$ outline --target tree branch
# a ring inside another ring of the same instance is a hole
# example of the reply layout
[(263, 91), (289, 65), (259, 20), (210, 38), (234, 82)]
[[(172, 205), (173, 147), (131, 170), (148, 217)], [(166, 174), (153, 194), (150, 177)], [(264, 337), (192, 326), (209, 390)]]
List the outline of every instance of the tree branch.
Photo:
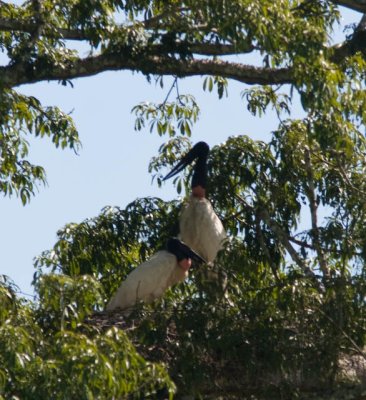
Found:
[[(252, 52), (255, 48), (249, 41), (247, 45), (238, 50), (237, 46), (229, 44), (197, 43), (191, 43), (183, 41), (176, 41), (172, 43), (172, 53), (176, 49), (185, 48), (192, 53), (201, 55), (214, 56), (240, 54)], [(0, 31), (17, 31), (31, 33), (35, 32), (39, 28), (37, 23), (10, 19), (0, 18)], [(56, 38), (68, 40), (88, 41), (90, 38), (82, 30), (57, 28), (53, 31), (43, 32), (44, 37)], [(150, 46), (158, 53), (160, 49), (164, 48), (164, 45), (157, 44)], [(126, 26), (120, 26), (116, 29), (121, 29), (121, 32), (126, 30)]]
[(353, 10), (358, 12), (365, 13), (366, 13), (366, 1), (364, 0), (333, 0), (333, 3)]
[(148, 19), (146, 19), (142, 22), (147, 29), (157, 28), (161, 28), (160, 23), (160, 21), (171, 16), (179, 17), (178, 13), (182, 13), (191, 9), (187, 7), (174, 8), (173, 6), (173, 8), (166, 10), (160, 14), (154, 16)]
[[(259, 207), (256, 214), (272, 231), (276, 236), (282, 244), (289, 254), (294, 262), (302, 269), (305, 275), (313, 279), (318, 283), (315, 274), (308, 268), (304, 262), (300, 257), (290, 242), (289, 235), (282, 229), (278, 223), (271, 218), (267, 209), (263, 207)], [(247, 203), (241, 196), (235, 195), (236, 198), (247, 208), (248, 208), (253, 212), (255, 212), (255, 208)], [(258, 227), (258, 221), (257, 223), (257, 229)]]
[(130, 70), (139, 71), (146, 74), (169, 75), (175, 75), (181, 78), (190, 76), (217, 75), (248, 84), (282, 84), (291, 83), (291, 70), (286, 68), (277, 69), (256, 67), (237, 63), (226, 62), (221, 60), (182, 60), (167, 56), (149, 55), (142, 57), (133, 57), (129, 54), (104, 54), (80, 59), (70, 60), (67, 65), (43, 67), (38, 68), (36, 63), (22, 63), (0, 67), (0, 83), (6, 87), (13, 87), (28, 83), (33, 83), (45, 80), (67, 80), (80, 77), (91, 76), (107, 70)]
[(292, 242), (297, 245), (301, 247), (303, 247), (311, 250), (314, 251), (314, 247), (306, 242), (299, 240), (291, 236), (289, 236), (289, 241)]
[[(242, 48), (239, 51), (236, 46), (232, 45), (206, 43), (196, 44), (182, 43), (183, 46), (187, 46), (188, 49), (191, 53), (209, 56), (239, 55), (252, 52), (256, 48), (252, 44), (248, 42), (247, 46)], [(179, 43), (176, 44), (179, 46)]]
[[(18, 76), (10, 78), (8, 71), (14, 72), (11, 67), (0, 70), (1, 79), (5, 86), (14, 86), (26, 83), (38, 82), (43, 79), (55, 80), (72, 79), (77, 77), (93, 75), (108, 70), (137, 70), (142, 72), (165, 75), (174, 74), (181, 77), (197, 75), (219, 75), (248, 84), (262, 84), (266, 85), (292, 83), (292, 74), (290, 68), (262, 68), (236, 63), (232, 63), (216, 60), (196, 60), (184, 61), (175, 59), (169, 55), (182, 53), (208, 56), (222, 56), (236, 54), (244, 54), (252, 52), (255, 48), (249, 40), (247, 44), (241, 44), (239, 48), (231, 44), (201, 43), (191, 43), (184, 41), (173, 40), (170, 45), (160, 44), (149, 45), (146, 49), (148, 56), (141, 57), (141, 60), (130, 60), (126, 57), (115, 54), (105, 54), (76, 60), (63, 70), (57, 67), (52, 67), (47, 71), (42, 72), (33, 66), (26, 65), (20, 66), (16, 71)], [(366, 56), (366, 17), (364, 17), (350, 39), (339, 45), (332, 47), (333, 53), (330, 60), (339, 64), (347, 57), (361, 50)], [(43, 27), (42, 36), (69, 40), (90, 41), (89, 37), (84, 31), (76, 29), (52, 28)], [(37, 31), (37, 23), (23, 20), (0, 18), (0, 31), (16, 31), (27, 32), (31, 34)], [(366, 0), (343, 0), (334, 3), (360, 8), (366, 12)], [(154, 17), (150, 20), (139, 22), (147, 29), (165, 17), (167, 14)], [(119, 25), (114, 28), (124, 31), (129, 27)], [(151, 72), (145, 67), (151, 63), (152, 67)], [(27, 70), (25, 77), (19, 76)], [(168, 11), (168, 13), (180, 11), (180, 10)], [(34, 71), (29, 75), (30, 69)]]
[(307, 148), (305, 148), (305, 167), (307, 175), (308, 181), (307, 196), (309, 200), (312, 228), (313, 244), (315, 249), (318, 256), (320, 268), (323, 273), (325, 277), (329, 277), (329, 269), (326, 262), (323, 251), (320, 244), (319, 229), (317, 223), (317, 212), (318, 206), (316, 198), (314, 181), (312, 163), (311, 165), (310, 150)]
[(334, 53), (332, 57), (332, 61), (336, 63), (340, 63), (346, 57), (354, 55), (358, 50), (366, 54), (366, 14), (364, 14), (354, 32), (350, 39), (344, 42), (333, 47)]
[(289, 254), (294, 262), (301, 268), (304, 273), (314, 284), (320, 292), (324, 292), (324, 288), (319, 282), (315, 274), (305, 263), (299, 256), (295, 249), (292, 246), (290, 242), (289, 237), (287, 234), (276, 221), (272, 220), (268, 212), (265, 208), (259, 208), (259, 215), (263, 220), (269, 227), (277, 237)]
[(273, 261), (269, 251), (265, 243), (261, 228), (260, 227), (260, 220), (257, 215), (256, 218), (256, 233), (259, 239), (261, 247), (264, 253), (268, 263), (271, 269), (277, 283), (279, 282), (279, 277), (277, 269), (277, 267)]
[(278, 223), (272, 220), (267, 210), (262, 206), (259, 211), (259, 215), (260, 217), (276, 235), (291, 257), (294, 262), (303, 270), (305, 274), (309, 276), (314, 277), (314, 275), (299, 256), (298, 254), (291, 244), (288, 236), (286, 232), (280, 227)]
[[(0, 18), (0, 31), (17, 31), (30, 33), (34, 32), (37, 27), (37, 23), (27, 21), (19, 20), (14, 19)], [(60, 37), (60, 39), (77, 40), (88, 40), (88, 36), (80, 30), (76, 30), (59, 28), (55, 29), (55, 33), (48, 32), (45, 36), (54, 37)]]

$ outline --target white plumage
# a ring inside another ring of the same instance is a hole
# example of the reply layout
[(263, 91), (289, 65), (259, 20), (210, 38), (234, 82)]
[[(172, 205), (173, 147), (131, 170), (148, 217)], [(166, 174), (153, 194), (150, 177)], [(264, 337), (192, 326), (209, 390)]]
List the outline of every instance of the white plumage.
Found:
[(162, 296), (169, 287), (185, 279), (189, 274), (182, 264), (178, 265), (178, 260), (189, 260), (189, 269), (192, 258), (202, 262), (212, 263), (227, 237), (223, 225), (214, 211), (211, 204), (205, 197), (206, 190), (207, 160), (209, 146), (204, 142), (199, 142), (190, 150), (164, 179), (168, 179), (183, 170), (187, 165), (196, 160), (192, 182), (192, 195), (183, 209), (180, 218), (180, 237), (184, 243), (175, 238), (168, 241), (168, 251), (161, 251), (157, 253), (149, 260), (140, 265), (128, 275), (106, 307), (108, 311), (117, 309), (128, 310), (140, 301), (149, 303)]
[(210, 202), (205, 198), (199, 198), (192, 195), (184, 207), (180, 216), (180, 239), (193, 249), (203, 258), (208, 262), (213, 262), (219, 250), (221, 250), (224, 242), (227, 237), (225, 230), (220, 220), (214, 211)]
[(132, 271), (122, 283), (115, 294), (107, 305), (106, 310), (111, 311), (119, 308), (123, 310), (129, 309), (135, 306), (138, 302), (143, 301), (149, 303), (162, 296), (167, 289), (175, 284), (182, 281), (188, 276), (188, 272), (183, 270), (178, 264), (176, 256), (168, 251), (162, 250), (153, 255), (149, 260), (141, 264)]

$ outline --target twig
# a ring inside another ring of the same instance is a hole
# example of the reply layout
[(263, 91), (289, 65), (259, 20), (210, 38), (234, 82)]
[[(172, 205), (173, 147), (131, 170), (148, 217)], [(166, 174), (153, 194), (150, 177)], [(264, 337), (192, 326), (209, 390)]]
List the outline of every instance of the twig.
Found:
[(163, 107), (166, 103), (172, 91), (176, 85), (177, 83), (178, 78), (176, 76), (175, 78), (172, 85), (171, 86), (162, 104)]

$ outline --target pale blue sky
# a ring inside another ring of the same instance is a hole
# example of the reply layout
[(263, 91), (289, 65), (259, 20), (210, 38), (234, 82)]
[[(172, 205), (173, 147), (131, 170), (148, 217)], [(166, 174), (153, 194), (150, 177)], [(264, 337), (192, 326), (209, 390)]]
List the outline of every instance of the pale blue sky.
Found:
[[(93, 77), (73, 80), (74, 88), (62, 86), (54, 82), (28, 85), (17, 88), (19, 92), (39, 98), (43, 105), (56, 105), (66, 112), (73, 110), (72, 115), (77, 127), (83, 146), (78, 155), (69, 150), (55, 149), (48, 139), (31, 139), (30, 160), (46, 169), (49, 186), (41, 187), (29, 204), (23, 207), (19, 199), (0, 197), (0, 273), (10, 276), (24, 293), (34, 293), (30, 284), (34, 271), (32, 259), (43, 251), (51, 248), (55, 242), (57, 230), (69, 222), (77, 222), (96, 216), (104, 206), (115, 205), (123, 207), (138, 197), (157, 196), (167, 200), (178, 197), (170, 181), (161, 188), (152, 183), (147, 169), (150, 158), (157, 154), (158, 148), (167, 138), (151, 134), (146, 130), (142, 132), (134, 132), (134, 117), (130, 112), (133, 106), (142, 101), (163, 101), (173, 80), (166, 77), (164, 89), (148, 83), (143, 74), (124, 72), (107, 72)], [(271, 130), (276, 129), (278, 122), (273, 112), (262, 118), (255, 118), (248, 112), (240, 94), (246, 85), (229, 82), (229, 97), (218, 101), (216, 93), (205, 93), (202, 89), (203, 78), (188, 78), (179, 81), (179, 93), (193, 93), (201, 109), (200, 119), (193, 129), (192, 141), (205, 140), (212, 146), (224, 141), (230, 136), (245, 134), (254, 139), (269, 140)], [(346, 11), (345, 24), (352, 21), (352, 13)], [(300, 107), (296, 107), (295, 112), (300, 113)]]

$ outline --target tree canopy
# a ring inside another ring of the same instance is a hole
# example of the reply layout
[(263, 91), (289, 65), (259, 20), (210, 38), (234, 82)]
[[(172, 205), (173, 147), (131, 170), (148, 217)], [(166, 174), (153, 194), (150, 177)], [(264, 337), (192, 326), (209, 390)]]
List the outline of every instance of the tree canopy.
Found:
[[(29, 163), (26, 158), (28, 149), (24, 135), (51, 136), (56, 146), (78, 148), (78, 136), (71, 118), (56, 107), (43, 107), (36, 98), (21, 96), (14, 88), (26, 83), (56, 80), (67, 86), (73, 78), (92, 75), (108, 70), (127, 70), (143, 72), (149, 80), (153, 76), (173, 75), (180, 78), (196, 75), (210, 75), (214, 80), (207, 83), (210, 90), (215, 83), (221, 97), (228, 79), (261, 87), (246, 94), (250, 110), (257, 113), (270, 103), (284, 110), (291, 108), (284, 99), (276, 103), (278, 88), (287, 84), (300, 94), (303, 106), (314, 118), (320, 119), (319, 112), (337, 111), (327, 124), (346, 122), (344, 113), (352, 115), (361, 122), (363, 105), (362, 89), (356, 91), (352, 85), (360, 84), (364, 63), (364, 20), (352, 27), (347, 38), (341, 43), (331, 43), (332, 29), (339, 19), (339, 4), (362, 13), (366, 9), (362, 1), (294, 1), (284, 0), (279, 2), (227, 1), (194, 1), (190, 2), (168, 1), (41, 1), (33, 0), (19, 5), (1, 2), (0, 11), (0, 47), (7, 58), (0, 70), (2, 118), (1, 124), (2, 140), (1, 191), (6, 194), (18, 193), (25, 204), (34, 191), (34, 185), (46, 181), (43, 169)], [(73, 42), (80, 42), (90, 50), (89, 55), (83, 56), (73, 46)], [(255, 55), (256, 63), (248, 64), (249, 55)]]
[[(246, 136), (231, 136), (223, 143), (213, 147), (209, 157), (209, 198), (227, 230), (229, 240), (210, 271), (207, 267), (194, 269), (186, 282), (173, 288), (154, 305), (138, 307), (128, 321), (99, 312), (129, 271), (163, 246), (167, 238), (176, 234), (181, 202), (149, 198), (137, 199), (125, 208), (105, 207), (100, 215), (78, 224), (69, 224), (59, 230), (56, 244), (36, 258), (34, 284), (39, 299), (31, 304), (15, 297), (13, 284), (6, 280), (1, 283), (0, 344), (0, 395), (4, 398), (71, 398), (100, 399), (173, 395), (176, 384), (178, 396), (186, 394), (211, 398), (219, 396), (293, 399), (316, 391), (318, 398), (335, 394), (335, 386), (356, 396), (362, 391), (365, 336), (366, 180), (365, 104), (366, 40), (366, 4), (363, 0), (197, 1), (31, 0), (19, 5), (0, 2), (0, 47), (7, 59), (0, 68), (0, 191), (5, 195), (17, 194), (26, 205), (38, 184), (45, 182), (45, 170), (28, 162), (27, 135), (50, 136), (57, 147), (79, 149), (79, 137), (71, 117), (56, 107), (43, 106), (38, 99), (20, 94), (21, 84), (52, 80), (71, 86), (73, 79), (111, 70), (141, 71), (149, 82), (170, 75), (178, 79), (195, 75), (202, 76), (203, 90), (217, 90), (219, 98), (226, 94), (231, 79), (244, 83), (242, 96), (249, 112), (259, 117), (273, 108), (278, 116), (278, 125), (268, 142), (256, 141)], [(179, 94), (175, 100), (159, 104), (143, 103), (135, 106), (136, 127), (169, 137), (150, 164), (150, 171), (160, 186), (162, 172), (191, 146), (190, 136), (200, 107), (192, 96)], [(355, 11), (359, 17), (341, 42), (334, 43), (333, 30), (341, 16), (340, 5)], [(294, 97), (298, 96), (305, 115), (301, 120), (292, 117)], [(175, 181), (178, 192), (188, 191), (189, 172)], [(72, 48), (76, 40), (91, 50), (86, 57)], [(357, 360), (357, 367), (349, 373), (343, 364)]]

